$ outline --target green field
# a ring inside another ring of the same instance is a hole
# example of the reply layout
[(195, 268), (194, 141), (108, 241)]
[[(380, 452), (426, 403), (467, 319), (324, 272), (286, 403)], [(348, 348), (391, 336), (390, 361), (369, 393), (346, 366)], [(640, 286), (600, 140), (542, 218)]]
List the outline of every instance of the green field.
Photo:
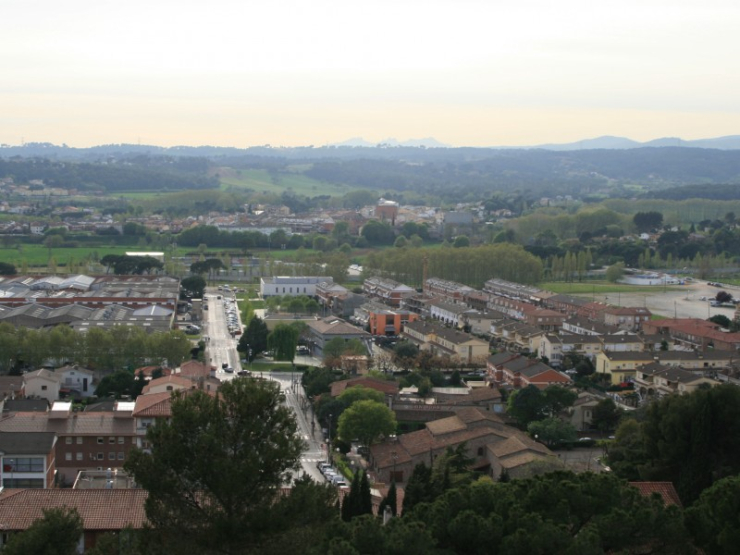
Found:
[(48, 248), (42, 245), (25, 245), (21, 246), (20, 250), (16, 248), (0, 248), (0, 261), (13, 264), (19, 269), (25, 259), (28, 266), (47, 266), (51, 255), (58, 265), (66, 264), (69, 260), (80, 262), (88, 258), (93, 252), (97, 252), (99, 259), (108, 254), (124, 255), (127, 251), (139, 250), (135, 247), (127, 246), (107, 246), (93, 247), (59, 248), (51, 249), (51, 254)]
[(665, 288), (658, 286), (635, 286), (623, 284), (617, 284), (604, 281), (589, 281), (587, 282), (548, 282), (540, 284), (541, 288), (555, 293), (579, 295), (618, 293), (656, 293), (662, 291), (675, 291), (682, 289), (679, 287), (669, 287)]
[(243, 169), (234, 171), (234, 175), (225, 175), (220, 178), (222, 191), (231, 187), (251, 189), (257, 192), (279, 194), (288, 189), (297, 194), (312, 197), (321, 195), (340, 196), (360, 188), (343, 185), (331, 184), (312, 179), (301, 174), (282, 172), (273, 176), (266, 170)]
[[(63, 248), (55, 248), (51, 250), (51, 255), (59, 266), (65, 265), (71, 260), (78, 263), (88, 259), (93, 253), (97, 253), (98, 259), (110, 254), (122, 255), (127, 252), (146, 251), (156, 251), (161, 249), (154, 247), (148, 248), (131, 245), (114, 246), (108, 245), (86, 246)], [(22, 244), (20, 250), (16, 248), (0, 248), (0, 262), (5, 262), (13, 264), (20, 270), (24, 259), (29, 267), (44, 267), (48, 265), (50, 254), (49, 249), (43, 245), (27, 244)], [(174, 255), (180, 257), (196, 250), (190, 247), (178, 247)]]
[(129, 199), (138, 200), (147, 200), (153, 198), (155, 198), (169, 194), (171, 194), (175, 191), (141, 191), (137, 192), (130, 192), (118, 193), (113, 196), (118, 197)]

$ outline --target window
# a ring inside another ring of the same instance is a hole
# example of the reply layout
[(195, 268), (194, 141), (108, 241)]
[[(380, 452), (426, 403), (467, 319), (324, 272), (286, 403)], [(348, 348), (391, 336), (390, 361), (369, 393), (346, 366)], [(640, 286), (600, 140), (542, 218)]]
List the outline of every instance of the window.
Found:
[(98, 453), (97, 454), (97, 460), (104, 460), (104, 453), (100, 452)]
[(65, 460), (67, 461), (71, 461), (72, 459), (72, 454), (71, 452), (67, 452), (66, 454), (65, 452)]
[(118, 452), (118, 460), (124, 460), (125, 454), (124, 452)]
[(42, 385), (41, 388), (42, 391), (46, 391), (47, 390), (47, 386), (46, 385)]
[(116, 456), (116, 453), (114, 452), (109, 452), (108, 455), (108, 459), (111, 460), (115, 460)]
[(6, 488), (31, 489), (40, 489), (44, 487), (44, 479), (22, 479), (14, 478), (12, 479), (3, 479), (3, 487)]
[(482, 457), (484, 454), (484, 447), (479, 447), (477, 451), (477, 455), (480, 457)]
[(118, 437), (118, 444), (124, 444), (125, 440), (125, 438), (123, 437)]
[(97, 439), (97, 443), (99, 444), (103, 444), (104, 442), (104, 438), (102, 437), (98, 437)]
[(79, 446), (80, 445), (83, 443), (83, 439), (81, 436), (76, 438), (76, 442)]
[(109, 443), (111, 444), (115, 444), (116, 442), (116, 438), (114, 437), (109, 437)]
[(78, 461), (82, 461), (83, 459), (83, 453), (81, 452), (77, 452), (76, 455), (76, 460)]
[(40, 457), (3, 457), (3, 472), (44, 472), (44, 459)]
[(65, 438), (65, 443), (68, 445), (72, 444), (73, 437), (69, 436)]

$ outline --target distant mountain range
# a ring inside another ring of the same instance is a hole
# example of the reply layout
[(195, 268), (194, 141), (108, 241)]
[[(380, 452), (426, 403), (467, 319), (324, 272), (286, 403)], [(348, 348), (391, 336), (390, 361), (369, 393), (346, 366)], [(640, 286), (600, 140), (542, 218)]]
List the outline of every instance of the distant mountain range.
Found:
[[(635, 141), (625, 137), (605, 136), (562, 144), (544, 144), (526, 148), (535, 148), (558, 151), (601, 149), (629, 149), (649, 147), (678, 147), (707, 148), (725, 150), (740, 150), (740, 135), (732, 135), (723, 137), (693, 140), (686, 140), (675, 137), (666, 137), (644, 142)], [(498, 147), (502, 148), (523, 148), (521, 147)]]
[[(539, 149), (557, 151), (588, 150), (595, 149), (610, 149), (619, 150), (649, 147), (680, 147), (707, 148), (725, 150), (740, 150), (740, 134), (722, 137), (693, 140), (686, 140), (675, 137), (665, 137), (643, 142), (636, 141), (625, 137), (605, 136), (568, 143), (558, 144), (552, 143), (528, 146), (497, 146), (489, 148), (496, 149)], [(405, 141), (399, 141), (394, 138), (389, 138), (375, 144), (360, 137), (355, 137), (329, 146), (340, 147), (400, 147), (452, 148), (452, 146), (441, 142), (431, 137), (420, 139), (412, 139)]]
[(400, 147), (398, 146), (407, 147), (444, 148), (451, 148), (452, 145), (445, 144), (431, 137), (420, 139), (410, 139), (406, 141), (399, 141), (394, 138), (388, 138), (383, 140), (378, 143), (372, 143), (360, 137), (356, 137), (337, 143), (335, 143), (329, 146), (346, 147)]

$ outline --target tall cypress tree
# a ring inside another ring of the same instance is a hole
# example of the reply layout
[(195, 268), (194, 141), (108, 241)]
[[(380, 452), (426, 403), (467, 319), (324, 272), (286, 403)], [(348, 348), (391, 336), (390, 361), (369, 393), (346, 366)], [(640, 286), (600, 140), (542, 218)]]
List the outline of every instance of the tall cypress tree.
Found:
[(712, 422), (711, 397), (704, 391), (699, 391), (694, 396), (693, 401), (695, 406), (694, 411), (695, 416), (691, 422), (690, 439), (690, 455), (680, 471), (680, 476), (677, 487), (684, 499), (693, 499), (698, 498), (701, 492), (712, 484), (712, 474), (706, 470), (715, 466), (711, 450)]
[(354, 516), (358, 514), (358, 502), (360, 495), (360, 481), (359, 472), (354, 474), (349, 491), (344, 497), (342, 503), (341, 516), (344, 521), (349, 522), (352, 518)]
[(373, 515), (372, 504), (372, 499), (368, 474), (366, 471), (363, 471), (360, 483), (357, 509), (358, 508), (357, 516), (368, 514)]
[(422, 462), (416, 465), (412, 474), (410, 477), (405, 489), (403, 508), (404, 514), (417, 504), (422, 502), (431, 501), (432, 497), (430, 490), (432, 473), (431, 469)]
[(392, 516), (397, 516), (397, 491), (395, 481), (392, 481), (390, 487), (386, 496), (383, 500), (380, 505), (379, 512), (379, 516), (382, 516), (386, 507), (390, 508)]

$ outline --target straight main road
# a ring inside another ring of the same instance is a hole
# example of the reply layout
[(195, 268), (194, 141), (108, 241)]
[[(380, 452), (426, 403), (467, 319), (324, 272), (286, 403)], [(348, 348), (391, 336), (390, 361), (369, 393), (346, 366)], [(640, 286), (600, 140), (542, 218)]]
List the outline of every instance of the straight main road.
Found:
[[(204, 312), (204, 336), (208, 337), (206, 344), (207, 360), (216, 367), (216, 377), (222, 381), (232, 380), (241, 369), (240, 357), (236, 347), (238, 339), (232, 338), (228, 328), (227, 308), (233, 305), (236, 309), (237, 318), (241, 327), (239, 310), (233, 299), (233, 292), (219, 291), (215, 288), (207, 288), (203, 303), (208, 303), (208, 310)], [(310, 403), (303, 393), (303, 389), (300, 384), (302, 373), (280, 372), (254, 373), (254, 378), (271, 379), (278, 383), (285, 397), (285, 404), (294, 411), (298, 425), (298, 433), (307, 446), (301, 458), (303, 473), (320, 482), (325, 480), (316, 467), (316, 462), (327, 459), (326, 446), (323, 440), (321, 427), (315, 417)], [(295, 363), (310, 365), (321, 364), (318, 360), (311, 357), (302, 357), (296, 356)], [(224, 363), (234, 369), (234, 373), (226, 373), (222, 367)]]
[[(216, 377), (223, 382), (234, 378), (237, 372), (241, 370), (240, 357), (236, 347), (238, 340), (233, 338), (230, 333), (227, 321), (227, 308), (233, 304), (236, 309), (237, 320), (241, 326), (239, 311), (233, 297), (233, 293), (219, 291), (215, 288), (208, 287), (203, 302), (208, 304), (208, 310), (203, 311), (204, 328), (202, 335), (206, 337), (206, 354), (208, 362), (216, 367)], [(228, 373), (224, 371), (223, 364), (234, 369), (234, 373)]]
[[(303, 473), (320, 482), (325, 480), (316, 467), (316, 462), (327, 459), (326, 446), (323, 441), (321, 426), (316, 419), (309, 401), (304, 394), (300, 382), (301, 374), (286, 372), (271, 372), (269, 378), (279, 383), (281, 389), (286, 399), (286, 405), (294, 411), (298, 425), (299, 434), (306, 444), (306, 449), (301, 458)], [(269, 374), (264, 373), (265, 377)]]

